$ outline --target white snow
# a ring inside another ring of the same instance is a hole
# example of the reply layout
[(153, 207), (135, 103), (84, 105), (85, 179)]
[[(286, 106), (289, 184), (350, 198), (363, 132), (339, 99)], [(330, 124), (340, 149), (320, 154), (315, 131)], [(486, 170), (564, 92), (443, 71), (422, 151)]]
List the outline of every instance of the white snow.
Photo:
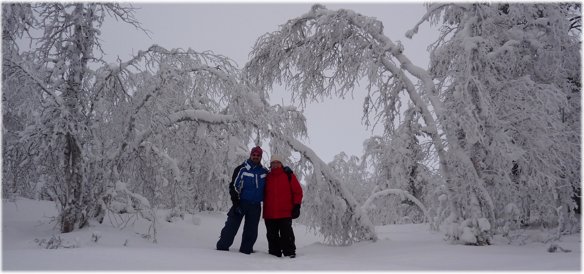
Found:
[[(468, 246), (448, 243), (442, 239), (442, 233), (429, 231), (428, 225), (392, 225), (375, 227), (380, 239), (376, 242), (362, 242), (345, 247), (323, 245), (318, 237), (307, 231), (306, 227), (298, 223), (294, 224), (298, 257), (294, 259), (278, 258), (268, 255), (264, 223), (260, 221), (259, 234), (255, 247), (256, 253), (247, 256), (237, 252), (241, 237), (241, 228), (229, 253), (215, 250), (215, 244), (226, 217), (224, 213), (198, 213), (194, 215), (185, 215), (184, 219), (176, 218), (174, 223), (159, 221), (157, 232), (159, 243), (155, 244), (140, 236), (148, 229), (139, 222), (122, 230), (113, 227), (106, 218), (103, 224), (92, 224), (91, 227), (65, 234), (59, 234), (53, 223), (48, 222), (56, 215), (56, 207), (50, 202), (18, 199), (14, 202), (2, 201), (3, 223), (3, 247), (2, 266), (4, 271), (26, 270), (31, 271), (128, 271), (164, 271), (175, 270), (186, 271), (235, 270), (244, 271), (257, 270), (264, 271), (285, 270), (289, 271), (306, 270), (361, 271), (373, 270), (390, 271), (402, 271), (406, 270), (429, 271), (461, 270), (470, 271), (482, 270), (495, 271), (581, 271), (581, 242), (580, 235), (565, 236), (558, 242), (544, 244), (531, 242), (521, 246), (505, 244), (503, 239), (496, 240), (492, 246)], [(41, 248), (34, 240), (48, 240), (54, 236), (60, 238), (62, 243), (70, 248), (49, 249)], [(163, 220), (164, 212), (158, 211), (159, 220)], [(549, 248), (554, 244), (561, 248)], [(548, 248), (557, 252), (548, 253)]]

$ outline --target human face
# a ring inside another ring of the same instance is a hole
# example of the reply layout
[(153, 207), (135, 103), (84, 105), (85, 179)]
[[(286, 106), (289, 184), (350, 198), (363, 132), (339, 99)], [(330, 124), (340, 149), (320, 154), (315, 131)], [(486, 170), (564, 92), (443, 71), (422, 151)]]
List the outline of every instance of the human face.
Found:
[(270, 163), (270, 168), (273, 169), (282, 167), (282, 163), (278, 161), (274, 161)]
[(250, 156), (251, 161), (255, 164), (258, 165), (260, 163), (262, 156), (260, 153), (251, 153)]

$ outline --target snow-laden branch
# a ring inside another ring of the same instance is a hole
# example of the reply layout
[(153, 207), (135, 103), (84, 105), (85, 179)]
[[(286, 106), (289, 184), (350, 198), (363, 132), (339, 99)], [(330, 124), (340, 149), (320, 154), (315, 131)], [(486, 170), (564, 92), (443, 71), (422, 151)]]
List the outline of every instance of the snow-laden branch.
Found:
[(422, 17), (415, 25), (414, 27), (406, 32), (406, 37), (410, 38), (410, 39), (418, 32), (419, 26), (425, 22), (425, 21), (429, 21), (430, 19), (434, 14), (434, 13), (451, 4), (435, 3), (434, 4), (430, 4), (427, 11)]
[(369, 208), (371, 203), (376, 199), (380, 197), (392, 194), (399, 195), (403, 199), (405, 198), (415, 203), (422, 211), (428, 222), (432, 220), (426, 208), (421, 201), (420, 201), (415, 197), (408, 192), (404, 190), (398, 189), (386, 189), (384, 190), (378, 191), (374, 193), (363, 203), (361, 207), (365, 210)]
[[(446, 153), (445, 148), (438, 132), (437, 123), (424, 100), (417, 91), (415, 86), (408, 76), (404, 73), (404, 69), (419, 79), (423, 81), (426, 90), (426, 94), (430, 99), (436, 112), (440, 112), (442, 108), (440, 103), (435, 97), (435, 87), (432, 78), (427, 71), (413, 64), (402, 52), (402, 50), (381, 32), (370, 28), (363, 22), (366, 20), (351, 19), (351, 22), (363, 30), (368, 32), (375, 40), (380, 42), (380, 47), (395, 57), (400, 63), (402, 67), (399, 67), (386, 58), (381, 58), (381, 64), (393, 74), (400, 75), (396, 78), (402, 81), (410, 99), (421, 113), (426, 125), (426, 130), (429, 134), (437, 151), (439, 158), (440, 168), (446, 179), (449, 183), (450, 173), (446, 158)], [(352, 11), (348, 11), (350, 17), (361, 17)], [(450, 196), (454, 197), (453, 190), (449, 187)], [(455, 205), (451, 205), (453, 212), (457, 212)]]
[(358, 206), (357, 202), (351, 194), (343, 187), (339, 178), (337, 178), (327, 165), (317, 155), (314, 151), (294, 138), (283, 136), (278, 136), (288, 143), (293, 149), (300, 153), (315, 165), (315, 170), (319, 171), (331, 187), (333, 187), (337, 192), (341, 194), (341, 198), (345, 201), (350, 210), (351, 214), (357, 225), (362, 226), (359, 230), (364, 230), (362, 231), (358, 231), (364, 233), (363, 238), (368, 240), (375, 241), (377, 240), (377, 236), (375, 232), (375, 228), (369, 218), (363, 207)]
[[(151, 222), (149, 229), (153, 242), (157, 243), (156, 215), (154, 209), (149, 201), (143, 196), (137, 193), (130, 191), (126, 183), (119, 181), (117, 181), (114, 187), (107, 190), (105, 195), (105, 199), (100, 199), (100, 204), (106, 209), (115, 214), (136, 214)], [(127, 217), (125, 223), (122, 216), (122, 223), (117, 225), (120, 226), (125, 225), (131, 218)], [(109, 202), (104, 202), (106, 200)]]
[[(121, 155), (123, 154), (131, 139), (130, 138), (131, 133), (133, 132), (135, 127), (136, 119), (138, 113), (148, 101), (162, 90), (162, 87), (165, 81), (163, 79), (161, 84), (153, 89), (147, 94), (143, 97), (141, 101), (136, 104), (136, 105), (131, 111), (127, 121), (127, 125), (124, 129), (122, 141), (122, 143), (114, 153), (110, 153), (110, 158), (119, 163), (120, 163), (121, 159)], [(115, 164), (114, 167), (119, 165), (120, 164)]]
[[(204, 110), (199, 110), (192, 109), (186, 110), (179, 111), (169, 115), (165, 121), (164, 126), (170, 127), (178, 123), (185, 122), (199, 122), (211, 124), (225, 124), (238, 122), (239, 120), (232, 115), (214, 114)], [(154, 133), (152, 126), (142, 131), (137, 133), (136, 136), (132, 142), (127, 142), (123, 148), (127, 147), (126, 152), (132, 151), (138, 147)], [(111, 158), (115, 160), (115, 156)]]
[[(443, 118), (445, 112), (441, 102), (437, 97), (436, 87), (431, 75), (424, 69), (415, 65), (403, 54), (403, 50), (380, 31), (369, 27), (371, 24), (363, 23), (367, 20), (358, 20), (360, 16), (352, 11), (345, 11), (349, 16), (351, 23), (368, 32), (375, 40), (380, 42), (380, 46), (388, 53), (395, 57), (400, 62), (400, 69), (384, 57), (381, 61), (384, 66), (395, 75), (400, 75), (399, 79), (404, 82), (407, 91), (411, 99), (420, 110), (424, 119), (438, 153), (440, 161), (440, 166), (448, 182), (450, 179), (450, 174), (446, 160), (446, 155), (444, 146), (442, 140), (438, 134), (438, 122), (434, 120), (433, 116), (417, 91), (411, 80), (405, 75), (404, 70), (410, 73), (415, 77), (422, 81), (422, 85), (425, 91), (424, 94), (430, 101), (434, 110), (439, 118)], [(494, 219), (494, 203), (481, 178), (473, 171), (474, 179), (472, 182), (486, 202), (490, 216)], [(456, 153), (457, 157), (463, 157), (462, 161), (466, 163), (472, 162), (466, 153)], [(447, 136), (449, 143), (454, 148), (458, 148), (457, 141), (453, 138)], [(453, 192), (450, 197), (454, 197)]]
[(157, 155), (161, 158), (162, 158), (164, 163), (172, 170), (174, 177), (175, 181), (178, 182), (182, 181), (182, 174), (179, 167), (177, 159), (176, 159), (172, 157), (166, 152), (159, 148), (155, 145), (151, 143), (147, 142), (143, 142), (141, 145), (149, 148)]
[(11, 58), (5, 58), (5, 61), (8, 61), (30, 78), (33, 82), (41, 88), (41, 90), (48, 94), (50, 98), (52, 98), (55, 103), (63, 110), (64, 110), (64, 103), (61, 97), (55, 94), (55, 92), (50, 88), (46, 86), (44, 82), (35, 75), (23, 67), (24, 66), (17, 61), (16, 61)]
[(232, 115), (215, 114), (204, 110), (200, 110), (190, 109), (176, 112), (168, 116), (169, 121), (168, 121), (167, 125), (171, 125), (177, 123), (186, 121), (190, 121), (201, 122), (211, 124), (226, 124), (235, 122), (239, 121)]
[[(174, 68), (164, 63), (160, 63), (159, 80), (157, 85), (143, 96), (135, 105), (130, 112), (123, 135), (122, 144), (115, 153), (111, 153), (111, 159), (120, 159), (129, 144), (130, 136), (135, 130), (136, 117), (147, 104), (159, 96), (165, 91), (167, 84), (172, 81), (171, 73), (178, 71), (181, 73), (190, 72), (207, 71), (216, 78), (219, 83), (227, 83), (231, 86), (237, 86), (238, 84), (235, 78), (219, 68), (219, 66), (214, 67), (204, 64), (197, 63), (207, 56), (200, 56), (195, 52), (180, 52), (176, 50), (169, 51), (157, 45), (153, 45), (146, 51), (140, 51), (136, 57), (129, 61), (122, 64), (118, 67), (110, 67), (112, 73), (119, 73), (129, 66), (133, 65), (143, 58), (148, 52), (171, 56), (180, 55), (185, 58), (185, 62), (189, 61), (193, 58), (195, 63), (188, 63), (186, 67), (178, 68)], [(185, 121), (197, 121), (214, 124), (229, 123), (236, 121), (234, 117), (230, 115), (218, 115), (202, 110), (196, 110), (185, 110), (174, 113), (169, 116), (166, 122), (166, 126)], [(135, 148), (152, 133), (151, 128), (138, 134), (138, 138), (129, 146)], [(229, 63), (221, 63), (226, 67)]]

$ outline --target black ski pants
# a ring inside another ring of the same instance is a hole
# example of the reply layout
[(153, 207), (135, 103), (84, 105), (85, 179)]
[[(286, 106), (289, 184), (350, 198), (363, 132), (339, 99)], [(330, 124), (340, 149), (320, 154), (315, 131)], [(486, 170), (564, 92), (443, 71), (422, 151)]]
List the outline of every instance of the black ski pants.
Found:
[(281, 219), (265, 219), (265, 223), (267, 232), (267, 236), (269, 252), (271, 254), (279, 257), (283, 254), (285, 256), (295, 255), (296, 249), (295, 242), (295, 238), (292, 226), (292, 218), (283, 218)]
[(257, 239), (258, 229), (261, 213), (261, 205), (258, 203), (250, 203), (243, 201), (238, 206), (234, 206), (229, 210), (227, 219), (224, 227), (221, 231), (220, 238), (216, 245), (217, 250), (229, 250), (229, 248), (232, 244), (242, 221), (245, 217), (244, 227), (243, 229), (242, 240), (239, 251), (246, 254), (249, 254), (253, 252), (253, 247)]

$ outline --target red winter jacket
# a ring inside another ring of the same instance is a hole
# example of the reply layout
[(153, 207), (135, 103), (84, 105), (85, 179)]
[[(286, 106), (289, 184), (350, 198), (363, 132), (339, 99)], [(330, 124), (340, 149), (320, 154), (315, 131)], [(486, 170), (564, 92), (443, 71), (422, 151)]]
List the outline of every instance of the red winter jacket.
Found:
[(302, 189), (295, 175), (291, 173), (291, 179), (289, 183), (288, 179), (288, 175), (284, 172), (283, 168), (271, 169), (266, 178), (266, 183), (264, 191), (263, 218), (266, 219), (270, 219), (291, 218), (292, 209), (294, 204), (301, 204), (303, 193)]

